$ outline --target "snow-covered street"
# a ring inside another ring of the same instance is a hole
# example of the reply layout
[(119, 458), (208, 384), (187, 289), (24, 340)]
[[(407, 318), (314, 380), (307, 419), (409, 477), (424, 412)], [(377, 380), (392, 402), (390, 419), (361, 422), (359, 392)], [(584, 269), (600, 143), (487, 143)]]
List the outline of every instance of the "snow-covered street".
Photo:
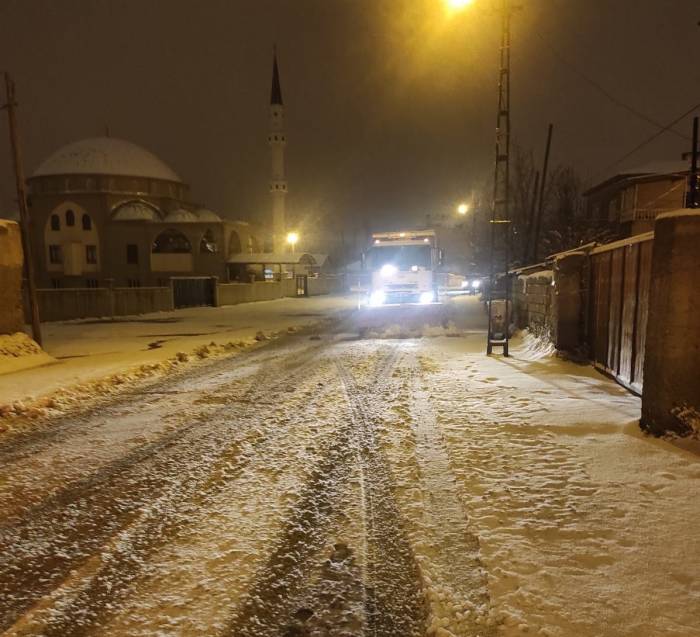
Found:
[(0, 629), (5, 636), (152, 635), (437, 637), (543, 635), (565, 637), (700, 637), (700, 456), (666, 441), (648, 438), (638, 431), (640, 400), (589, 367), (559, 360), (526, 336), (515, 341), (512, 358), (484, 357), (484, 311), (472, 296), (440, 306), (393, 308), (339, 315), (310, 331), (290, 333), (262, 347), (211, 360), (156, 382), (134, 384), (109, 401), (31, 424), (19, 436), (0, 435)]

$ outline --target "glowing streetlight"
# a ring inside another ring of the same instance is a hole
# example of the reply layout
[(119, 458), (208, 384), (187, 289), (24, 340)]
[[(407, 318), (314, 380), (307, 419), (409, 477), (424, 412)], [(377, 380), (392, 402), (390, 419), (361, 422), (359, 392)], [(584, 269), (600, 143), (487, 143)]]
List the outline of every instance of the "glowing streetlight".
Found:
[(469, 210), (469, 205), (466, 203), (460, 203), (457, 208), (457, 210), (458, 214), (462, 215), (466, 215)]
[(450, 11), (458, 11), (462, 9), (471, 4), (473, 0), (445, 0), (447, 6)]
[(299, 237), (298, 233), (294, 232), (289, 232), (286, 237), (286, 241), (291, 247), (292, 253), (294, 253), (295, 245), (297, 244)]

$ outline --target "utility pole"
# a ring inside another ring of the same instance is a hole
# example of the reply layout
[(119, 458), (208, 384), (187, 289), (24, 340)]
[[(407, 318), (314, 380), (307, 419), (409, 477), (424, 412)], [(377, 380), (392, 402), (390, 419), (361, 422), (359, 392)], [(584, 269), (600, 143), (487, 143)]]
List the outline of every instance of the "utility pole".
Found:
[(691, 167), (689, 181), (689, 194), (687, 207), (692, 208), (696, 208), (700, 207), (700, 196), (698, 186), (698, 156), (699, 152), (698, 145), (698, 131), (699, 117), (695, 116), (693, 120), (692, 150), (691, 157)]
[(530, 253), (530, 247), (534, 228), (533, 228), (535, 220), (540, 172), (536, 171), (535, 176), (527, 222), (526, 237), (523, 249), (523, 265), (527, 266)]
[[(511, 295), (510, 274), (510, 246), (511, 224), (509, 205), (510, 133), (510, 74), (511, 18), (514, 11), (520, 8), (513, 5), (510, 0), (502, 0), (498, 109), (497, 114), (495, 156), (496, 154), (492, 207), (490, 261), (490, 277), (487, 306), (488, 314), (487, 355), (491, 355), (494, 347), (501, 347), (504, 356), (508, 356), (509, 334), (509, 304)], [(503, 266), (505, 288), (503, 292), (505, 309), (504, 314), (504, 329), (502, 334), (495, 331), (492, 308), (494, 298), (497, 269)]]
[(38, 308), (31, 246), (29, 214), (28, 215), (25, 181), (19, 144), (15, 109), (16, 105), (14, 83), (6, 71), (5, 77), (7, 104), (3, 107), (7, 109), (9, 126), (10, 140), (16, 183), (17, 199), (19, 208), (21, 233), (24, 256), (24, 262), (28, 293), (33, 337), (38, 344), (42, 344), (41, 328)]
[(535, 225), (533, 248), (533, 263), (538, 263), (538, 252), (541, 224), (544, 207), (544, 197), (547, 174), (551, 145), (553, 129), (553, 124), (549, 123), (548, 132), (541, 179), (537, 213)]

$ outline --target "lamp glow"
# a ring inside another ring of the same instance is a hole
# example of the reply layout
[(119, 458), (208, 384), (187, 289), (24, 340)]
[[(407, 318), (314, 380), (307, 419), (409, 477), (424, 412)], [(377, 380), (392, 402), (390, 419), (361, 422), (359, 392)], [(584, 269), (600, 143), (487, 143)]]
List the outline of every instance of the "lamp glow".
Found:
[(469, 205), (466, 203), (460, 203), (457, 208), (457, 212), (461, 215), (466, 215), (469, 210)]
[(464, 8), (470, 4), (474, 0), (446, 0), (446, 3), (449, 9), (453, 11), (458, 11)]
[(299, 237), (298, 233), (294, 232), (289, 232), (287, 235), (286, 239), (287, 243), (291, 245), (291, 246), (295, 246), (299, 239)]

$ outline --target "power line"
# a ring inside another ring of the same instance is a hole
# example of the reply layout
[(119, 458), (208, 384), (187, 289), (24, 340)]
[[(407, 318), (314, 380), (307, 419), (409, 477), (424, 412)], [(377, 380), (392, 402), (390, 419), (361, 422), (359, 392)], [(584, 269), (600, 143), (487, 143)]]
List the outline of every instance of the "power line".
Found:
[(571, 62), (554, 47), (549, 39), (539, 32), (537, 34), (553, 55), (561, 64), (568, 68), (581, 78), (614, 104), (626, 110), (638, 118), (655, 127), (663, 131), (668, 130), (684, 140), (690, 141), (690, 136), (664, 126), (664, 125), (641, 112), (634, 107), (624, 102), (617, 97)]
[(700, 108), (700, 102), (691, 107), (691, 108), (676, 118), (671, 122), (636, 146), (617, 160), (596, 174), (606, 174), (621, 163), (650, 143), (669, 130), (680, 121)]

